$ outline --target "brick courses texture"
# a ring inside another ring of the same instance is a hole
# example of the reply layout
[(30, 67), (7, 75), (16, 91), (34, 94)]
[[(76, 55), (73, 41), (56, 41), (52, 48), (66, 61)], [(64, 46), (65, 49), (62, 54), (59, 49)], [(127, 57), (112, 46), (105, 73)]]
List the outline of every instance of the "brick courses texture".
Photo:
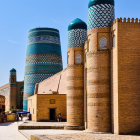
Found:
[(125, 19), (120, 18), (115, 20), (112, 29), (113, 32), (116, 37), (116, 40), (115, 45), (112, 49), (112, 61), (113, 59), (112, 68), (112, 86), (113, 106), (114, 110), (113, 113), (114, 127), (114, 132), (117, 134), (139, 134), (140, 132), (140, 110), (139, 106), (140, 100), (140, 74), (139, 76), (140, 68), (140, 62), (139, 64), (140, 56), (140, 23), (138, 23), (138, 19)]

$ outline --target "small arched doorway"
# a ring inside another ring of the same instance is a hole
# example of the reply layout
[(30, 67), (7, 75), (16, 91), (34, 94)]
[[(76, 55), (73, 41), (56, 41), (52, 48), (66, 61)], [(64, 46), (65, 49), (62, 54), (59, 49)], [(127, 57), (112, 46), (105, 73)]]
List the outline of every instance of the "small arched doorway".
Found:
[(5, 112), (5, 97), (1, 95), (0, 96), (0, 113), (3, 112)]

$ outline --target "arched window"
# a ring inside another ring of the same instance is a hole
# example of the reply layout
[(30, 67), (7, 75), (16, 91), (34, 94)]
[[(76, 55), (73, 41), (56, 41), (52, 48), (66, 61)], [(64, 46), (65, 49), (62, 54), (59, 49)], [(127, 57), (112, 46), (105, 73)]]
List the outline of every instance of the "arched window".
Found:
[(81, 55), (79, 54), (77, 55), (76, 56), (76, 64), (81, 64)]
[(91, 41), (89, 39), (89, 51), (91, 51)]
[(117, 37), (113, 36), (113, 47), (117, 46), (116, 45), (116, 38)]
[(107, 39), (103, 37), (103, 38), (100, 39), (99, 44), (99, 48), (102, 49), (107, 49)]

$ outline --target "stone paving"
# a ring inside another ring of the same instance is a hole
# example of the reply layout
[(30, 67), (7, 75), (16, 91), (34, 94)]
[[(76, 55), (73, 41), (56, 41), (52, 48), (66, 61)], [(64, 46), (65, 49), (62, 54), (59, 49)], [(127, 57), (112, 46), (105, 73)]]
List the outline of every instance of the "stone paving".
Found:
[(58, 125), (65, 126), (66, 124), (67, 123), (44, 122), (39, 123), (31, 122), (29, 124), (21, 122), (15, 122), (13, 123), (6, 123), (0, 124), (0, 140), (30, 140), (30, 138), (32, 135), (35, 136), (33, 140), (140, 140), (140, 136), (125, 136), (109, 134), (98, 134), (88, 133), (85, 131), (66, 130), (50, 129), (37, 129), (39, 130), (34, 129), (26, 130), (22, 130), (18, 131), (18, 125), (24, 124), (28, 125), (30, 124), (38, 126), (39, 125), (40, 127), (40, 125), (44, 126), (44, 124), (50, 126), (55, 126), (53, 125), (60, 126)]
[(35, 137), (31, 137), (33, 138), (30, 140), (140, 140), (140, 136), (125, 136), (109, 134), (98, 134), (88, 133), (82, 132), (84, 133), (79, 133), (64, 135), (65, 134), (55, 135), (35, 135)]
[[(109, 134), (97, 134), (89, 133), (85, 131), (66, 130), (50, 129), (31, 129), (29, 130), (20, 130), (20, 131), (23, 135), (29, 139), (30, 139), (31, 136), (35, 136), (34, 139), (37, 140), (140, 140), (140, 136), (125, 136)], [(66, 126), (66, 123), (64, 122), (33, 122), (29, 122), (27, 121), (20, 125), (27, 126)], [(36, 138), (38, 139), (35, 139)]]
[(86, 132), (86, 131), (64, 130), (46, 129), (48, 130), (44, 129), (41, 129), (43, 130), (20, 130), (20, 132), (24, 135), (25, 135), (29, 140), (32, 135), (34, 137), (32, 137), (33, 139), (31, 140), (140, 140), (140, 136), (136, 136), (122, 135), (104, 134), (95, 134)]
[(56, 129), (58, 130), (54, 129), (40, 129), (42, 130), (38, 129), (37, 130), (33, 129), (35, 130), (19, 130), (26, 138), (30, 139), (31, 135), (41, 135), (45, 136), (48, 135), (46, 136), (51, 135), (56, 135), (54, 136), (59, 135), (65, 135), (69, 134), (72, 135), (70, 134), (82, 133), (82, 131), (78, 131), (66, 130), (60, 130)]
[(27, 121), (18, 126), (19, 131), (20, 130), (27, 129), (64, 129), (64, 126), (66, 126), (66, 122), (31, 122)]
[(18, 125), (22, 122), (12, 122), (14, 123), (9, 122), (7, 123), (0, 123), (0, 140), (27, 140), (22, 134), (18, 132)]
[(21, 126), (66, 126), (66, 122), (35, 122), (25, 121), (21, 124), (19, 125)]

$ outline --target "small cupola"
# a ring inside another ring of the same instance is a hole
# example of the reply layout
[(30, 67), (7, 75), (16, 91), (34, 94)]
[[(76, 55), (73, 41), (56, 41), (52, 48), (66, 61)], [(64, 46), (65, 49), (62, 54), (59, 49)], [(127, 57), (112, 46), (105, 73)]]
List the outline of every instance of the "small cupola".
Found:
[(75, 19), (70, 23), (68, 27), (68, 31), (75, 29), (83, 29), (87, 30), (87, 24), (85, 22), (78, 18)]

